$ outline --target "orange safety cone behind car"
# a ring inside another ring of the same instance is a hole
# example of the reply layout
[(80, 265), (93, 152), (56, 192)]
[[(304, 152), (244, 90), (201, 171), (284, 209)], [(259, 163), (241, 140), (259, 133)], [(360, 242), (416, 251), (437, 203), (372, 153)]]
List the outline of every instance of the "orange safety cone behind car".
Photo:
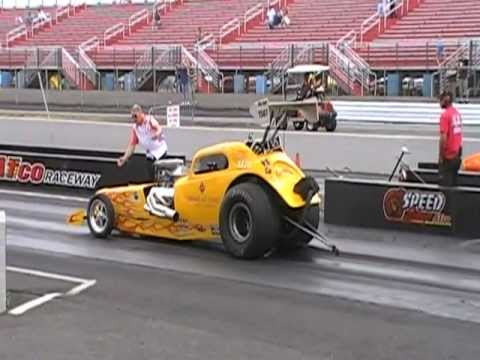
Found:
[(480, 153), (475, 153), (465, 158), (463, 162), (463, 170), (465, 171), (476, 172), (480, 172)]
[(297, 152), (295, 156), (295, 160), (294, 161), (296, 165), (300, 168), (301, 168), (301, 163), (300, 154)]

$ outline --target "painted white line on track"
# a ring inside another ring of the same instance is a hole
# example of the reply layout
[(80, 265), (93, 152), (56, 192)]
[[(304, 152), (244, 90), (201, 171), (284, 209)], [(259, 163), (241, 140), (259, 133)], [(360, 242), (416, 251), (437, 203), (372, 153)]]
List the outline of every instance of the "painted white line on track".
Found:
[(9, 311), (8, 310), (8, 314), (16, 316), (22, 315), (26, 312), (42, 305), (52, 300), (61, 296), (63, 294), (59, 293), (51, 293), (42, 296), (31, 301), (25, 303)]
[(62, 195), (33, 192), (18, 190), (0, 189), (0, 194), (3, 194), (21, 196), (35, 198), (50, 199), (66, 201), (88, 202), (89, 198), (87, 197), (81, 197)]
[(78, 283), (84, 283), (90, 280), (70, 276), (51, 273), (39, 270), (32, 269), (18, 268), (20, 267), (7, 266), (7, 271), (13, 272), (36, 277), (39, 277), (67, 282)]
[(11, 266), (7, 266), (6, 270), (12, 272), (24, 275), (49, 279), (73, 283), (77, 285), (65, 293), (53, 293), (42, 295), (42, 296), (18, 306), (15, 308), (8, 311), (8, 314), (16, 316), (22, 315), (28, 311), (40, 306), (56, 298), (75, 296), (88, 289), (96, 284), (96, 280), (92, 279), (84, 279), (67, 275), (52, 273), (34, 269), (29, 269)]
[(91, 287), (95, 285), (96, 284), (96, 280), (89, 280), (91, 281), (87, 281), (75, 287), (68, 291), (65, 295), (68, 296), (73, 296), (77, 295)]

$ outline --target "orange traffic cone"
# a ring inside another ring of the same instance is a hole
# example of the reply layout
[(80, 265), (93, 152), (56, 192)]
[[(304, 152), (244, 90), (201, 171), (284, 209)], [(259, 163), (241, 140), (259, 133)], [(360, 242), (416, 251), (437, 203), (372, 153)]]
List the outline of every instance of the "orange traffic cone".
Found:
[(300, 154), (297, 152), (295, 156), (295, 161), (294, 161), (296, 165), (300, 168), (301, 168), (301, 163)]

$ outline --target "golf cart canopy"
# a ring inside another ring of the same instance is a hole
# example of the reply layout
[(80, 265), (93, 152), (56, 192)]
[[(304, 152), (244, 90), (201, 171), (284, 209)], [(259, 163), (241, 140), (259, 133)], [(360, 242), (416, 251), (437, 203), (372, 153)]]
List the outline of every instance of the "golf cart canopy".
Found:
[(320, 73), (325, 72), (329, 70), (329, 66), (319, 65), (297, 65), (292, 68), (288, 69), (287, 72), (289, 74), (296, 74), (315, 73)]

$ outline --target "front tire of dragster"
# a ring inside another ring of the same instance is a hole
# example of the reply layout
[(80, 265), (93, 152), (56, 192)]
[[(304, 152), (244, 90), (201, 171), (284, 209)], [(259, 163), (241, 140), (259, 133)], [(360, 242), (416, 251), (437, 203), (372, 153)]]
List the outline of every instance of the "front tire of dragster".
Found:
[(221, 207), (219, 221), (221, 238), (228, 253), (234, 257), (242, 259), (254, 259), (262, 257), (272, 249), (278, 237), (280, 222), (272, 200), (267, 192), (260, 185), (252, 183), (243, 183), (235, 186), (227, 192)]
[(98, 238), (107, 238), (111, 233), (114, 227), (115, 221), (115, 213), (113, 205), (111, 201), (105, 194), (100, 194), (93, 197), (90, 201), (87, 210), (87, 223), (90, 230), (91, 234)]
[[(277, 245), (278, 250), (287, 252), (300, 249), (308, 245), (313, 238), (309, 235), (289, 223), (285, 220), (283, 220)], [(299, 218), (302, 214), (304, 210), (287, 211), (286, 215), (303, 226), (305, 226), (305, 220), (310, 225), (316, 229), (318, 228), (320, 220), (320, 209), (319, 205), (311, 205), (306, 211), (305, 217), (303, 221)]]

